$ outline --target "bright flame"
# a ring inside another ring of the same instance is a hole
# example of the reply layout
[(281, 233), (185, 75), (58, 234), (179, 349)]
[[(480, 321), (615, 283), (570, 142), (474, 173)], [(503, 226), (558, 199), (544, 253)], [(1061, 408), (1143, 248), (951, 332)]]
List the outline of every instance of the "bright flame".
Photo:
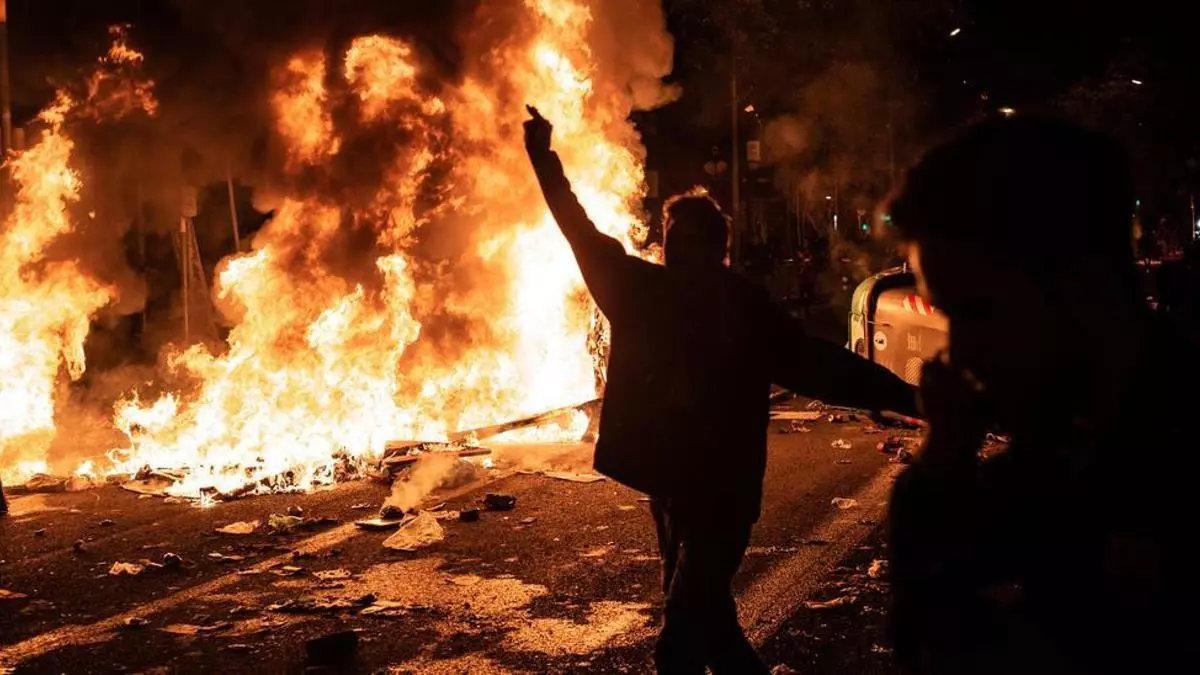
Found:
[[(181, 470), (186, 477), (170, 491), (210, 503), (216, 494), (312, 489), (351, 474), (392, 440), (430, 440), (593, 399), (598, 393), (597, 367), (606, 335), (568, 247), (546, 209), (520, 141), (525, 102), (535, 105), (555, 124), (555, 144), (585, 208), (599, 228), (635, 252), (647, 236), (639, 205), (644, 192), (643, 149), (628, 116), (635, 106), (669, 98), (654, 89), (669, 63), (669, 52), (625, 60), (607, 43), (609, 65), (593, 52), (595, 18), (584, 0), (528, 0), (500, 11), (485, 2), (463, 49), (460, 72), (449, 82), (439, 81), (415, 44), (384, 34), (352, 38), (336, 63), (325, 49), (303, 49), (281, 60), (268, 95), (283, 172), (271, 187), (274, 216), (256, 235), (251, 251), (227, 257), (217, 268), (212, 296), (229, 330), (226, 345), (180, 345), (165, 356), (176, 385), (132, 393), (117, 405), (113, 422), (129, 443), (110, 452), (105, 472), (134, 472), (144, 467)], [(39, 430), (53, 432), (53, 386), (59, 360), (80, 373), (87, 317), (109, 300), (103, 289), (79, 274), (70, 296), (78, 305), (44, 332), (65, 340), (45, 347), (57, 359), (42, 369)], [(573, 440), (582, 437), (590, 421), (582, 411), (554, 424), (507, 434), (508, 440)], [(79, 188), (70, 171), (57, 174), (58, 197), (41, 200), (64, 205)], [(104, 58), (110, 66), (140, 63), (122, 38)], [(53, 304), (34, 299), (41, 321)], [(38, 359), (23, 354), (14, 360), (24, 368)], [(49, 220), (38, 231), (66, 230)], [(68, 166), (61, 147), (53, 166)], [(135, 84), (105, 89), (136, 93)], [(620, 11), (643, 11), (631, 0)]]
[(84, 344), (93, 315), (116, 297), (114, 289), (91, 276), (74, 261), (56, 259), (49, 254), (50, 247), (76, 230), (69, 208), (79, 200), (80, 178), (70, 165), (74, 146), (65, 126), (75, 116), (121, 116), (134, 110), (153, 111), (152, 87), (144, 82), (131, 89), (115, 85), (124, 79), (113, 69), (141, 62), (140, 55), (126, 45), (124, 29), (115, 29), (113, 51), (104, 57), (89, 80), (85, 97), (78, 101), (64, 89), (59, 91), (53, 103), (40, 113), (39, 120), (47, 126), (39, 140), (26, 150), (13, 154), (7, 163), (16, 190), (15, 201), (0, 231), (0, 470), (5, 481), (19, 482), (48, 468), (45, 454), (55, 434), (55, 404), (63, 392), (61, 376), (77, 381), (85, 371)]

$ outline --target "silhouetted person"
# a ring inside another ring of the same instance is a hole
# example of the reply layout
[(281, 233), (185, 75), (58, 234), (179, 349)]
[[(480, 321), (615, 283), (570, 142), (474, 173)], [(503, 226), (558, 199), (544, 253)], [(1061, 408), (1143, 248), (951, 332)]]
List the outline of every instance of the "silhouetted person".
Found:
[(0, 516), (5, 516), (8, 512), (8, 506), (6, 498), (4, 494), (3, 485), (0, 481)]
[(758, 673), (766, 672), (738, 625), (731, 584), (760, 511), (770, 387), (772, 381), (804, 394), (874, 410), (913, 411), (914, 390), (887, 371), (836, 346), (810, 338), (756, 286), (726, 268), (728, 222), (712, 200), (702, 196), (673, 199), (665, 209), (665, 268), (628, 255), (619, 242), (597, 230), (574, 196), (557, 155), (550, 148), (551, 126), (532, 108), (525, 126), (526, 145), (549, 208), (571, 247), (592, 296), (611, 324), (611, 354), (595, 459), (596, 470), (651, 496), (664, 567), (665, 617), (655, 656), (659, 672), (684, 673)]
[[(1195, 525), (1195, 439), (1183, 426), (1195, 424), (1196, 345), (1150, 316), (1138, 289), (1131, 232), (1134, 197), (1123, 152), (1108, 138), (1058, 121), (1015, 118), (987, 121), (930, 152), (909, 173), (889, 212), (908, 249), (923, 294), (950, 318), (950, 347), (922, 373), (921, 398), (930, 429), (924, 449), (895, 485), (890, 511), (890, 546), (895, 603), (892, 617), (897, 657), (910, 668), (922, 672), (1170, 672), (1197, 657), (1195, 561), (1190, 558)], [(983, 460), (978, 454), (986, 432), (996, 426), (1011, 435), (1009, 448)]]

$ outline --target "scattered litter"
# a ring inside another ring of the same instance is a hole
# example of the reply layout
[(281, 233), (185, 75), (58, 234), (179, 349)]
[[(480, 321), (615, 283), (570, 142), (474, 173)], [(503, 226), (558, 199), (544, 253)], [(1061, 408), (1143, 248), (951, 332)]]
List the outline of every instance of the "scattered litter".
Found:
[(440, 521), (453, 520), (460, 520), (460, 512), (452, 510), (450, 511), (443, 511), (429, 510), (428, 512), (435, 518)]
[(526, 517), (517, 522), (521, 525), (531, 525), (537, 521), (537, 517)]
[[(174, 472), (167, 470), (153, 470), (146, 468), (137, 473), (132, 480), (122, 483), (121, 488), (141, 495), (160, 496), (165, 496), (168, 490), (184, 477), (183, 472)], [(186, 501), (173, 497), (169, 498), (178, 501)]]
[(386, 520), (394, 520), (402, 518), (405, 516), (405, 510), (398, 506), (391, 504), (385, 504), (380, 508), (379, 517)]
[(831, 505), (841, 510), (846, 510), (858, 507), (858, 503), (854, 498), (834, 497), (831, 501)]
[(347, 579), (353, 576), (349, 570), (339, 568), (337, 569), (325, 570), (314, 572), (313, 576), (322, 581), (327, 581)]
[(361, 610), (360, 615), (373, 615), (392, 616), (405, 613), (410, 609), (410, 605), (402, 602), (386, 600), (376, 600), (374, 603)]
[(350, 508), (353, 510), (369, 510), (373, 508), (372, 504), (364, 502), (354, 504)]
[(842, 465), (848, 465), (852, 463), (852, 460), (848, 459), (837, 459), (836, 461), (835, 459), (835, 464)]
[(876, 449), (883, 453), (892, 454), (905, 449), (904, 439), (901, 436), (889, 436), (883, 441), (877, 444)]
[(403, 516), (395, 518), (390, 518), (378, 517), (367, 519), (363, 519), (355, 521), (355, 525), (362, 529), (373, 530), (386, 530), (395, 529), (411, 518)]
[(233, 643), (225, 646), (224, 649), (227, 651), (243, 653), (253, 651), (253, 647), (251, 645), (244, 643)]
[(303, 508), (297, 505), (290, 505), (286, 511), (287, 515), (291, 516), (302, 517), (304, 512)]
[(883, 429), (881, 427), (873, 425), (868, 425), (863, 427), (862, 432), (868, 435), (873, 435), (883, 433)]
[(844, 439), (837, 439), (831, 442), (831, 446), (836, 449), (843, 449), (843, 450), (852, 448), (852, 443)]
[(97, 524), (102, 527), (107, 527), (115, 525), (115, 521), (108, 519), (104, 519)]
[(127, 630), (135, 630), (140, 629), (148, 625), (148, 621), (144, 618), (140, 617), (129, 617), (121, 624), (121, 628)]
[(785, 664), (778, 664), (770, 671), (772, 675), (799, 675), (799, 671), (793, 669)]
[(67, 480), (65, 477), (60, 477), (39, 473), (31, 477), (24, 485), (25, 491), (32, 493), (52, 493), (65, 492)]
[(0, 600), (15, 600), (29, 597), (25, 594), (0, 588)]
[(34, 530), (33, 535), (36, 537), (44, 537), (46, 534), (46, 529), (42, 528), (38, 528), (40, 529)]
[(145, 565), (136, 563), (120, 562), (115, 562), (108, 571), (108, 575), (113, 576), (136, 576), (141, 574), (145, 569)]
[(580, 552), (578, 556), (586, 558), (601, 558), (606, 556), (611, 553), (614, 547), (610, 545), (605, 545), (603, 546), (596, 547), (585, 552)]
[(458, 520), (461, 522), (477, 522), (480, 518), (480, 509), (476, 508), (467, 508), (469, 509), (464, 509), (458, 512)]
[(377, 598), (373, 593), (367, 593), (357, 598), (349, 599), (328, 599), (308, 598), (290, 599), (267, 606), (266, 611), (294, 614), (310, 614), (329, 613), (356, 609), (370, 605), (376, 602)]
[(176, 635), (193, 636), (204, 633), (211, 633), (219, 631), (229, 627), (231, 623), (222, 621), (206, 625), (184, 624), (171, 624), (160, 628), (161, 631)]
[(296, 528), (303, 522), (303, 518), (297, 515), (271, 514), (268, 519), (268, 527), (276, 534), (286, 533)]
[(622, 511), (634, 511), (637, 507), (633, 505), (626, 505), (618, 505), (618, 509)]
[(178, 554), (171, 552), (167, 552), (163, 554), (161, 562), (156, 564), (159, 568), (169, 570), (178, 569), (184, 565), (184, 561)]
[(207, 557), (215, 560), (225, 562), (239, 562), (245, 560), (246, 556), (230, 554), (225, 554), (218, 552), (210, 552)]
[(812, 610), (825, 610), (855, 604), (858, 600), (857, 595), (847, 594), (825, 601), (806, 601), (803, 603), (806, 608)]
[(304, 569), (301, 567), (289, 565), (282, 565), (269, 571), (276, 576), (298, 576), (304, 573)]
[(874, 559), (871, 563), (867, 571), (868, 578), (877, 579), (881, 578), (887, 573), (888, 565), (887, 560), (878, 559)]
[(814, 421), (818, 420), (822, 417), (822, 413), (818, 411), (771, 411), (770, 415), (770, 419), (775, 420), (802, 421)]
[(235, 535), (245, 535), (253, 533), (259, 527), (260, 521), (256, 520), (252, 521), (241, 521), (232, 523), (215, 530), (220, 533)]
[(541, 473), (547, 477), (555, 479), (579, 483), (591, 483), (606, 480), (603, 475), (592, 473), (580, 473), (560, 471), (545, 471)]
[(900, 448), (893, 457), (889, 459), (889, 462), (894, 463), (907, 464), (912, 462), (915, 455), (905, 448)]
[(890, 648), (880, 645), (876, 644), (872, 644), (871, 648), (871, 652), (877, 654), (891, 654), (893, 650)]
[(495, 493), (486, 493), (483, 502), (487, 509), (495, 511), (506, 511), (511, 510), (515, 507), (516, 497), (511, 495)]
[(396, 532), (383, 542), (384, 547), (395, 550), (412, 551), (431, 545), (444, 539), (445, 535), (444, 530), (436, 518), (428, 512), (423, 512), (400, 527)]
[(306, 643), (305, 647), (307, 656), (310, 663), (332, 666), (350, 661), (354, 656), (359, 641), (358, 634), (352, 630), (345, 630), (310, 639)]

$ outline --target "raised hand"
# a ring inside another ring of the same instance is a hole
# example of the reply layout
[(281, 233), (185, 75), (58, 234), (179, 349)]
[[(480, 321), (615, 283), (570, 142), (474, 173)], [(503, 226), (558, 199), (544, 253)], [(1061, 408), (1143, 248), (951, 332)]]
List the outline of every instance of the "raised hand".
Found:
[(536, 108), (530, 105), (525, 106), (531, 118), (523, 123), (526, 149), (531, 158), (538, 158), (550, 152), (552, 129), (550, 122), (544, 118)]

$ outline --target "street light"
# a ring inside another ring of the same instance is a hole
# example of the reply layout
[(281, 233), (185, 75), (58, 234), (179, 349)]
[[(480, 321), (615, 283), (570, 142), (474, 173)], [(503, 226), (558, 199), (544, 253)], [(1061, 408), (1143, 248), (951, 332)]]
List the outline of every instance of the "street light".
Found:
[(955, 37), (961, 33), (961, 28), (957, 27), (950, 32), (949, 36), (951, 37)]

